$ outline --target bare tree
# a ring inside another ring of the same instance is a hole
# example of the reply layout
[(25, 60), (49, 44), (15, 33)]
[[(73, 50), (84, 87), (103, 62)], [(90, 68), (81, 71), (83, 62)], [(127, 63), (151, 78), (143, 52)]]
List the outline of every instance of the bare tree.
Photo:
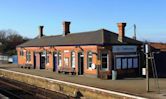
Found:
[(28, 40), (28, 38), (25, 38), (18, 34), (16, 31), (12, 30), (0, 30), (0, 43), (2, 43), (2, 45), (0, 47), (0, 53), (6, 53), (10, 55), (16, 54), (16, 50), (15, 50), (17, 45), (18, 45)]

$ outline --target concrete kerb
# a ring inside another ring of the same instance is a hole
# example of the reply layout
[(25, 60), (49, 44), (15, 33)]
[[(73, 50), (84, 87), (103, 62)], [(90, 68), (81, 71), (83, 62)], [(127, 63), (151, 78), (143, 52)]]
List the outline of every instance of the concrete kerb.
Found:
[[(22, 73), (14, 71), (7, 70), (3, 69), (0, 69), (0, 75), (3, 75), (5, 77), (16, 80), (20, 79), (23, 76), (27, 78), (27, 79), (18, 80), (32, 85), (33, 85), (54, 91), (62, 93), (66, 93), (64, 94), (74, 96), (77, 94), (75, 93), (79, 91), (84, 94), (82, 95), (86, 97), (87, 97), (91, 96), (96, 98), (100, 98), (100, 96), (102, 97), (103, 96), (107, 97), (108, 96), (116, 98), (121, 98), (119, 97), (126, 99), (148, 99), (143, 97), (142, 97), (128, 94), (124, 93), (117, 92), (103, 89), (87, 86), (73, 83), (69, 82), (62, 81), (54, 79), (48, 78), (43, 77), (29, 74)], [(8, 74), (12, 74), (16, 76), (11, 77)], [(3, 72), (8, 72), (7, 74), (5, 73)], [(96, 94), (99, 96), (99, 97), (96, 96)], [(37, 82), (37, 86), (36, 84)]]

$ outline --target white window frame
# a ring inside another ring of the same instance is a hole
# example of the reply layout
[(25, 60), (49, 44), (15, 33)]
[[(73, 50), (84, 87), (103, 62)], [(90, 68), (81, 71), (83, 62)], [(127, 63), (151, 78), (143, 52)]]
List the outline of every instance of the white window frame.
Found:
[[(93, 59), (93, 55), (92, 51), (88, 51), (87, 54), (87, 67), (88, 69), (92, 69)], [(89, 60), (90, 57), (92, 59), (91, 64), (91, 66), (89, 66), (90, 61)], [(91, 53), (91, 57), (90, 55)]]
[(62, 52), (59, 51), (58, 54), (58, 66), (61, 67), (62, 65)]
[(71, 67), (74, 68), (75, 68), (76, 62), (76, 53), (73, 51), (71, 51)]
[(28, 51), (26, 53), (26, 62), (30, 62), (31, 60), (31, 53), (32, 52)]

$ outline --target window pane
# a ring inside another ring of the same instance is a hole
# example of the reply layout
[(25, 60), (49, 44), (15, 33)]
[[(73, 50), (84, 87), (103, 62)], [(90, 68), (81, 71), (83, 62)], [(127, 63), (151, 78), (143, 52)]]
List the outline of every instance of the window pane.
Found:
[(47, 55), (47, 57), (46, 62), (49, 63), (49, 55)]
[(138, 58), (133, 58), (133, 66), (134, 68), (138, 68)]
[(69, 66), (69, 58), (64, 58), (64, 61), (65, 65), (64, 63), (65, 67), (67, 67)]
[(59, 51), (58, 58), (58, 65), (61, 66), (62, 64), (61, 53)]
[(132, 68), (132, 58), (128, 58), (128, 68)]
[(20, 52), (20, 56), (24, 56), (22, 54), (22, 49)]
[(121, 58), (116, 58), (116, 69), (121, 69)]
[(29, 52), (29, 61), (31, 61), (31, 52)]
[(107, 54), (102, 54), (102, 67), (103, 69), (107, 69), (108, 62), (107, 61)]
[(72, 52), (71, 55), (71, 64), (72, 68), (75, 68), (75, 52)]
[(127, 69), (127, 58), (122, 58), (122, 67), (123, 69)]
[(92, 52), (88, 52), (88, 68), (91, 68), (92, 66)]
[(102, 54), (102, 57), (107, 57), (107, 54)]
[(28, 61), (28, 52), (26, 52), (26, 61)]

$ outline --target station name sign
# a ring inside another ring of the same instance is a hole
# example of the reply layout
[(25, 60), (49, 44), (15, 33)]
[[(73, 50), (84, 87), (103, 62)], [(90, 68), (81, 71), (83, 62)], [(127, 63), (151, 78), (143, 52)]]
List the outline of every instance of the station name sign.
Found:
[(137, 50), (137, 46), (127, 45), (120, 45), (122, 46), (118, 45), (117, 46), (113, 46), (112, 48), (112, 52), (136, 52)]

